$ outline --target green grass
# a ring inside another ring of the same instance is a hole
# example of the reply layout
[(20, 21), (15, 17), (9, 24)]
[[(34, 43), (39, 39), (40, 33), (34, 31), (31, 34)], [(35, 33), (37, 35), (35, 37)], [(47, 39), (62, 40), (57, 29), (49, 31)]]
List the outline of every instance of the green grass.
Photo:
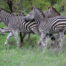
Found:
[[(15, 44), (14, 46), (15, 42), (16, 41), (12, 39), (15, 39), (13, 38), (9, 41), (12, 42), (13, 46), (11, 46), (11, 47), (6, 49), (6, 46), (5, 48), (4, 44), (7, 34), (6, 36), (0, 35), (0, 66), (66, 66), (66, 47), (64, 48), (62, 52), (55, 52), (51, 50), (50, 49), (45, 51), (39, 47), (38, 46), (37, 44), (36, 46), (36, 42), (38, 38), (36, 35), (34, 35), (31, 37), (31, 41), (27, 41), (26, 38), (24, 43), (25, 45), (21, 48), (17, 48)], [(34, 45), (36, 47), (31, 47)]]

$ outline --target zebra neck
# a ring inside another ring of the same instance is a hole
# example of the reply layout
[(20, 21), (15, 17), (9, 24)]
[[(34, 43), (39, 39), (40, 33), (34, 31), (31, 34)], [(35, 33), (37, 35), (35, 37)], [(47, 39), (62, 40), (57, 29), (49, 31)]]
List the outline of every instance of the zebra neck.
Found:
[(8, 18), (10, 17), (6, 16), (2, 18), (2, 22), (6, 25), (8, 25), (9, 21), (8, 23)]

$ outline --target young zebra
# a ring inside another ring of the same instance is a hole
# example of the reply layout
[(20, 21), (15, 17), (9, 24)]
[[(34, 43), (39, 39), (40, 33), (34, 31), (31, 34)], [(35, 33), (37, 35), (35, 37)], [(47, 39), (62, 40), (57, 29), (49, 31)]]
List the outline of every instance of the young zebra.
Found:
[[(19, 47), (19, 46), (22, 46), (19, 44), (20, 41), (19, 41), (19, 38), (18, 38), (18, 32), (22, 32), (22, 34), (24, 34), (29, 32), (37, 33), (38, 35), (39, 31), (38, 31), (38, 26), (36, 22), (30, 22), (30, 21), (28, 21), (26, 22), (23, 16), (15, 16), (15, 15), (11, 14), (3, 9), (0, 9), (0, 21), (4, 22), (8, 27), (11, 31), (7, 37), (5, 44), (8, 44), (8, 41), (12, 35), (14, 36), (17, 42), (16, 43), (17, 43), (17, 45)], [(24, 36), (24, 35), (23, 36)]]
[[(58, 46), (62, 47), (63, 44), (62, 43), (64, 36), (64, 31), (66, 28), (66, 17), (64, 16), (58, 16), (51, 18), (46, 18), (42, 11), (39, 9), (34, 7), (34, 10), (35, 20), (38, 24), (39, 22), (39, 31), (41, 34), (41, 42), (42, 46), (46, 47), (47, 46), (47, 42), (48, 38), (47, 35), (52, 34), (58, 33), (60, 35), (59, 40), (60, 38), (60, 44), (59, 42), (60, 45)], [(61, 37), (62, 37), (62, 38), (61, 39)]]

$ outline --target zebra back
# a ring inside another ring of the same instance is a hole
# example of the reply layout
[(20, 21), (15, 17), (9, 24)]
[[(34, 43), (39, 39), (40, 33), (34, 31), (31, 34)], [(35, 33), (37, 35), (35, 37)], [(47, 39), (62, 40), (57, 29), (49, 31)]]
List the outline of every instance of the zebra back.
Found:
[(52, 18), (48, 18), (44, 16), (44, 15), (40, 9), (34, 8), (35, 16), (35, 22), (36, 20), (39, 24), (40, 22), (39, 26), (39, 30), (42, 32), (43, 31), (45, 33), (50, 33), (48, 32), (54, 33), (61, 32), (59, 31), (64, 31), (66, 28), (66, 16), (57, 16)]
[[(50, 8), (46, 11), (43, 11), (43, 13), (45, 16), (45, 17), (49, 18), (57, 16), (60, 16), (60, 13), (53, 7), (48, 7)], [(29, 21), (34, 20), (34, 10), (32, 10), (25, 18), (26, 21)]]

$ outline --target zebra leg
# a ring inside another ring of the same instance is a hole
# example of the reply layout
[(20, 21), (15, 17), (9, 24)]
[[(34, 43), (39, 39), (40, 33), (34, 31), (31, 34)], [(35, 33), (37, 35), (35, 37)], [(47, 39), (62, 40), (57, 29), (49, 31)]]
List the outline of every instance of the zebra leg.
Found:
[(60, 41), (59, 47), (62, 48), (63, 46), (64, 36), (64, 32), (60, 32), (59, 35), (60, 35), (59, 39)]
[(64, 36), (64, 32), (59, 32), (58, 34), (54, 34), (55, 40), (52, 40), (52, 44), (50, 45), (54, 48), (52, 49), (60, 49), (61, 50), (63, 46)]
[(54, 34), (50, 37), (51, 39), (51, 46), (54, 48), (58, 48), (59, 46), (59, 34)]
[(9, 40), (11, 36), (12, 36), (14, 35), (10, 32), (7, 37), (6, 42), (5, 40), (5, 45), (9, 44), (8, 43), (8, 39)]
[(28, 40), (30, 40), (30, 33), (28, 33)]
[(40, 37), (41, 46), (45, 48), (47, 48), (49, 39), (49, 36), (46, 36), (46, 34), (41, 33), (41, 39)]
[(22, 32), (21, 31), (21, 35), (20, 46), (21, 48), (23, 45), (24, 39), (26, 34)]
[(20, 41), (22, 44), (23, 41), (22, 32), (20, 32), (19, 36), (20, 34)]
[(47, 35), (42, 32), (44, 31), (39, 31), (39, 29), (33, 29), (32, 31), (36, 34), (40, 35), (41, 37), (40, 36), (40, 41), (38, 42), (40, 46), (41, 44), (41, 47), (45, 47), (43, 48), (47, 47), (49, 39), (49, 35), (48, 37)]
[(17, 47), (20, 47), (20, 42), (18, 34), (18, 31), (13, 31), (15, 30), (12, 31), (16, 41), (17, 45)]

